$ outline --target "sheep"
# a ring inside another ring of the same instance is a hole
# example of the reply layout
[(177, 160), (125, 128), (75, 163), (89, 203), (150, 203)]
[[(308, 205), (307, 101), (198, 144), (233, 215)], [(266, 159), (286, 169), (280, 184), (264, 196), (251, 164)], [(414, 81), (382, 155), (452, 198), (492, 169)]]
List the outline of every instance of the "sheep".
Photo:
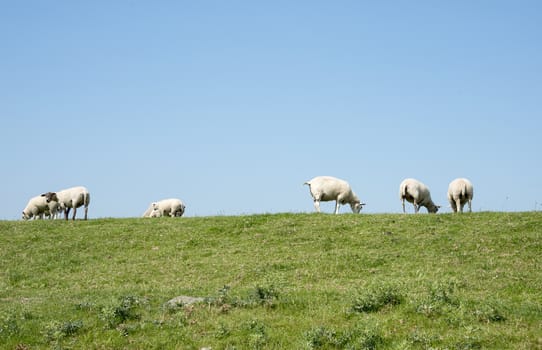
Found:
[(447, 197), (452, 209), (454, 213), (463, 212), (463, 206), (468, 202), (469, 212), (472, 212), (473, 186), (469, 180), (465, 178), (458, 178), (450, 182), (448, 189)]
[(349, 184), (344, 180), (329, 176), (318, 176), (304, 183), (304, 185), (308, 185), (314, 202), (314, 206), (317, 212), (320, 212), (320, 201), (329, 201), (336, 200), (335, 210), (334, 214), (338, 214), (340, 205), (349, 204), (353, 213), (359, 213), (365, 203), (361, 203), (360, 200), (352, 190)]
[(90, 196), (89, 192), (86, 188), (81, 186), (78, 186), (54, 192), (47, 192), (45, 195), (47, 202), (54, 201), (58, 201), (60, 208), (64, 213), (65, 219), (68, 220), (69, 212), (73, 207), (73, 213), (72, 220), (75, 220), (77, 208), (84, 206), (85, 211), (84, 214), (84, 220), (87, 220), (88, 216), (88, 208), (90, 201)]
[(403, 213), (406, 213), (405, 206), (405, 199), (409, 202), (413, 204), (415, 213), (418, 213), (421, 206), (426, 207), (429, 213), (436, 213), (440, 207), (434, 204), (431, 198), (430, 192), (428, 187), (424, 184), (417, 180), (409, 178), (402, 181), (400, 185), (399, 197), (402, 202)]
[(159, 217), (164, 216), (177, 217), (181, 217), (184, 213), (186, 207), (180, 199), (172, 198), (170, 199), (166, 199), (151, 203), (148, 209), (143, 213), (142, 217)]
[(56, 218), (59, 207), (58, 201), (54, 201), (46, 202), (45, 194), (41, 194), (43, 195), (33, 197), (30, 199), (27, 205), (22, 212), (22, 219), (27, 220), (32, 218), (37, 219), (43, 219), (44, 215), (48, 216), (51, 220), (52, 219)]

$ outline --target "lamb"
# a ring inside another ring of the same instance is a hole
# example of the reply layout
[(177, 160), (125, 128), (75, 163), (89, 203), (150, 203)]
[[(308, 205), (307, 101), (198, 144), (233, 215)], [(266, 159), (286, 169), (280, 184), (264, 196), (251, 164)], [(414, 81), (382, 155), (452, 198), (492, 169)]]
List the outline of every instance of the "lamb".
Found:
[(44, 195), (48, 203), (51, 201), (56, 201), (60, 204), (60, 208), (64, 213), (65, 219), (68, 220), (68, 216), (71, 208), (73, 208), (73, 215), (72, 220), (75, 220), (77, 208), (84, 206), (85, 211), (84, 214), (84, 220), (87, 220), (88, 216), (88, 208), (90, 201), (90, 196), (89, 192), (86, 188), (81, 186), (77, 186), (56, 192), (49, 192)]
[(450, 183), (448, 189), (447, 197), (452, 209), (454, 213), (463, 212), (463, 206), (468, 202), (469, 212), (472, 212), (473, 186), (469, 180), (465, 178), (457, 178)]
[(46, 202), (45, 194), (41, 194), (43, 195), (32, 197), (27, 204), (22, 213), (22, 219), (27, 220), (32, 218), (37, 219), (43, 219), (44, 215), (48, 216), (51, 220), (52, 219), (56, 218), (59, 207), (58, 201), (54, 201)]
[(344, 180), (329, 176), (318, 176), (304, 183), (309, 186), (310, 192), (314, 202), (314, 206), (317, 212), (320, 212), (320, 201), (329, 201), (336, 200), (335, 210), (335, 214), (338, 214), (340, 205), (350, 204), (353, 213), (359, 213), (365, 203), (361, 203), (360, 200), (352, 190), (349, 184)]
[(440, 207), (434, 204), (431, 198), (430, 192), (428, 187), (424, 184), (417, 180), (410, 178), (401, 181), (399, 195), (402, 202), (403, 213), (406, 213), (405, 206), (405, 199), (409, 202), (413, 204), (415, 212), (417, 214), (421, 206), (425, 207), (429, 213), (436, 213)]
[(159, 217), (164, 216), (177, 217), (181, 217), (184, 213), (186, 208), (183, 202), (180, 199), (173, 198), (169, 199), (166, 199), (151, 203), (148, 209), (143, 213), (142, 217)]

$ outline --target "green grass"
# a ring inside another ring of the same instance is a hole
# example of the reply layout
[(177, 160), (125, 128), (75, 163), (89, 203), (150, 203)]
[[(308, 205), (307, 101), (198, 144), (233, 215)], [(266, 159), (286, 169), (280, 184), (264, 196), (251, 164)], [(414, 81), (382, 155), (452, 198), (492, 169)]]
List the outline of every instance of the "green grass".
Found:
[[(139, 219), (101, 219), (86, 221), (0, 221), (0, 349), (199, 349), (205, 347), (215, 349), (542, 349), (542, 213), (489, 213), (426, 215), (283, 214), (222, 217)], [(202, 304), (166, 306), (167, 300), (180, 295), (206, 298)]]

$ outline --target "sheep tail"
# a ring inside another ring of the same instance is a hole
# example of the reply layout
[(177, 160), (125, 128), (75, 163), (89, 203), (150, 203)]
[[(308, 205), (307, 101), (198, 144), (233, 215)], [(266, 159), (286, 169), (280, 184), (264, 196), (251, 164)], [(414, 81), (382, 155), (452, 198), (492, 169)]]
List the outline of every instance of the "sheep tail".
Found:
[(406, 196), (408, 192), (408, 185), (406, 185), (402, 188), (401, 195), (402, 198), (406, 197)]
[(90, 192), (89, 194), (88, 192), (84, 194), (84, 207), (88, 207), (88, 206), (90, 202)]
[(467, 186), (465, 185), (463, 185), (461, 191), (461, 198), (466, 198), (467, 196)]

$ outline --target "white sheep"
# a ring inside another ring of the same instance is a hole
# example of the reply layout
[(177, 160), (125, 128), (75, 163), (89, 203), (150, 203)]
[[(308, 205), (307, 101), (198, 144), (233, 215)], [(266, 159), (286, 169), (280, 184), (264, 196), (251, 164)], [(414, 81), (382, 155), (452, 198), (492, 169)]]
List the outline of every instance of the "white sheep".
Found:
[(60, 208), (64, 213), (65, 219), (68, 220), (68, 216), (71, 208), (73, 208), (73, 215), (72, 220), (75, 220), (77, 208), (84, 206), (84, 220), (87, 220), (88, 214), (88, 208), (90, 201), (90, 196), (89, 192), (86, 188), (81, 186), (78, 186), (55, 192), (49, 192), (45, 194), (47, 202), (54, 201), (58, 201)]
[(37, 219), (43, 219), (44, 215), (52, 219), (56, 218), (59, 207), (59, 203), (57, 201), (53, 201), (47, 202), (45, 194), (41, 194), (43, 195), (32, 197), (27, 204), (22, 213), (22, 219), (27, 220), (32, 218)]
[(469, 212), (472, 212), (473, 186), (469, 180), (465, 178), (457, 178), (450, 183), (448, 189), (447, 197), (452, 209), (454, 213), (459, 212), (463, 212), (463, 206), (468, 202)]
[(436, 213), (440, 207), (434, 204), (431, 198), (430, 192), (428, 187), (420, 181), (410, 178), (402, 181), (400, 185), (399, 196), (402, 203), (403, 212), (406, 213), (405, 206), (405, 199), (409, 202), (413, 204), (415, 212), (417, 214), (421, 206), (426, 207), (429, 213)]
[(166, 199), (151, 203), (148, 209), (143, 213), (142, 217), (159, 217), (164, 216), (177, 217), (181, 217), (184, 213), (186, 207), (180, 199), (172, 198), (170, 199)]
[(314, 206), (317, 212), (320, 212), (320, 201), (336, 201), (335, 210), (335, 214), (338, 214), (340, 205), (350, 204), (353, 213), (359, 213), (365, 203), (361, 203), (359, 199), (346, 181), (330, 176), (318, 176), (304, 183), (309, 186), (310, 192), (314, 202)]

